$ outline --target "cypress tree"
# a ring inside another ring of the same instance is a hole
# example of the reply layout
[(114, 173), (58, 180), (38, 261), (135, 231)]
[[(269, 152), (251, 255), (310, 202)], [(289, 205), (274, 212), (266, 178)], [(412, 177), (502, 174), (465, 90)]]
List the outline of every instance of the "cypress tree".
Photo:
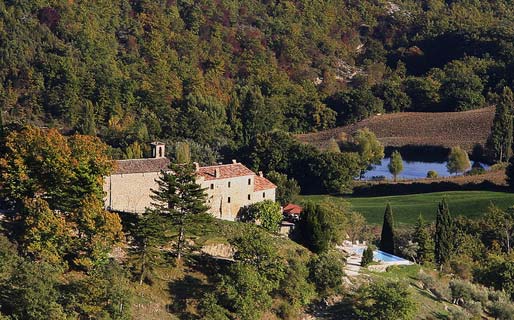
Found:
[(368, 266), (373, 260), (373, 250), (369, 245), (363, 252), (361, 262), (361, 266), (364, 267)]
[(419, 263), (421, 264), (432, 261), (433, 257), (433, 244), (426, 224), (424, 220), (422, 215), (420, 214), (417, 221), (414, 234), (413, 241), (418, 244), (417, 257)]
[(453, 225), (449, 210), (448, 205), (446, 198), (444, 198), (439, 205), (437, 214), (436, 219), (435, 242), (435, 263), (441, 267), (449, 260), (452, 252), (452, 233)]
[(191, 162), (191, 154), (190, 145), (189, 143), (184, 141), (185, 142), (177, 142), (175, 148), (175, 156), (177, 163), (182, 164)]
[(509, 163), (506, 169), (507, 182), (511, 189), (514, 189), (514, 156), (509, 159)]
[(506, 87), (505, 86), (496, 104), (496, 110), (491, 129), (491, 133), (488, 140), (488, 147), (493, 154), (493, 155), (499, 162), (506, 160), (511, 156), (512, 144), (512, 112), (514, 108), (514, 96), (510, 88)]
[(380, 246), (380, 250), (394, 255), (395, 248), (394, 239), (394, 224), (392, 208), (391, 209), (390, 203), (387, 203), (386, 209), (384, 214), (384, 218), (381, 236)]

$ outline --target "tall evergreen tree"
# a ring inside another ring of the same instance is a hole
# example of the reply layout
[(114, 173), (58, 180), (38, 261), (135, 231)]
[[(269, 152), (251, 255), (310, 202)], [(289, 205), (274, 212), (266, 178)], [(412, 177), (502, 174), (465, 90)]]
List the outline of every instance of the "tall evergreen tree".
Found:
[(381, 236), (380, 245), (380, 250), (394, 255), (395, 248), (394, 233), (394, 222), (392, 209), (390, 203), (387, 203), (386, 209), (384, 214), (384, 218)]
[(413, 241), (418, 244), (417, 255), (418, 262), (421, 264), (432, 261), (433, 259), (433, 245), (432, 240), (425, 221), (420, 213), (417, 221), (414, 234)]
[(165, 233), (167, 223), (166, 219), (155, 210), (148, 209), (145, 213), (137, 218), (137, 224), (133, 233), (135, 245), (132, 251), (133, 257), (134, 257), (133, 262), (137, 270), (139, 278), (139, 283), (141, 286), (145, 279), (150, 278), (154, 270), (162, 261), (162, 256), (161, 247), (167, 242), (168, 238)]
[(510, 187), (510, 188), (514, 189), (514, 156), (509, 159), (509, 163), (506, 169), (507, 182)]
[(96, 135), (96, 124), (94, 108), (93, 103), (89, 100), (87, 100), (83, 108), (83, 112), (82, 119), (78, 126), (79, 132), (86, 135), (92, 135), (92, 136)]
[(439, 205), (437, 214), (436, 219), (435, 242), (435, 260), (436, 264), (442, 267), (449, 259), (451, 255), (453, 247), (452, 242), (452, 235), (453, 223), (450, 214), (446, 198), (444, 198)]
[(512, 116), (514, 109), (514, 97), (513, 93), (509, 87), (504, 87), (504, 88), (496, 104), (496, 109), (491, 130), (490, 136), (488, 140), (488, 147), (493, 156), (499, 161), (507, 161), (510, 157), (512, 153), (512, 142), (513, 144), (512, 132), (513, 128), (512, 123)]
[(206, 213), (208, 209), (205, 204), (206, 198), (205, 191), (196, 182), (196, 173), (193, 164), (176, 164), (172, 163), (169, 168), (170, 172), (162, 171), (160, 177), (157, 181), (158, 186), (158, 190), (152, 190), (153, 194), (151, 197), (154, 201), (152, 204), (161, 215), (168, 218), (172, 225), (178, 229), (177, 243), (176, 252), (177, 260), (181, 260), (182, 252), (185, 240), (185, 229), (191, 222), (195, 216)]
[(176, 143), (175, 152), (175, 156), (177, 163), (183, 164), (184, 163), (190, 163), (191, 161), (191, 153), (190, 144), (185, 141), (181, 141)]

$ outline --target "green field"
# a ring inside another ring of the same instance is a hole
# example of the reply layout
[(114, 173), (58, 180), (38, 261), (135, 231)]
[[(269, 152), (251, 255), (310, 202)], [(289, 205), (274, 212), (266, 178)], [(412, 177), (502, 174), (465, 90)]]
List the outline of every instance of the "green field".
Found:
[(301, 200), (321, 201), (323, 200), (343, 202), (349, 202), (352, 209), (361, 213), (365, 216), (369, 223), (376, 224), (382, 224), (383, 215), (386, 203), (390, 202), (393, 208), (395, 221), (400, 224), (414, 224), (420, 213), (429, 221), (434, 221), (437, 209), (437, 205), (444, 196), (447, 196), (450, 210), (452, 216), (462, 215), (471, 218), (482, 216), (486, 211), (488, 206), (492, 203), (499, 207), (504, 208), (514, 205), (514, 193), (483, 191), (453, 191), (451, 192), (442, 192), (408, 195), (373, 197), (340, 197), (324, 195), (302, 196)]

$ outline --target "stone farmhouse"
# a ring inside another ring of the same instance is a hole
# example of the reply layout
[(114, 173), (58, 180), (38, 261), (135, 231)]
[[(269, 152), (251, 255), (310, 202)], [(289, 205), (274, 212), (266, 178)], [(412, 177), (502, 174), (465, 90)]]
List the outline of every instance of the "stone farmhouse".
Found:
[[(233, 159), (232, 163), (209, 166), (199, 166), (196, 162), (197, 182), (207, 191), (207, 205), (211, 214), (218, 218), (226, 220), (236, 220), (240, 209), (250, 204), (265, 200), (275, 201), (276, 186), (263, 176), (262, 171), (257, 174)], [(151, 207), (151, 189), (157, 189), (156, 181), (159, 177), (161, 170), (167, 170), (170, 160), (165, 157), (165, 145), (157, 142), (152, 144), (152, 158), (121, 160), (116, 161), (115, 168), (111, 175), (105, 178), (104, 182), (105, 202), (105, 207), (109, 210), (121, 212), (138, 213), (144, 212), (146, 207)]]

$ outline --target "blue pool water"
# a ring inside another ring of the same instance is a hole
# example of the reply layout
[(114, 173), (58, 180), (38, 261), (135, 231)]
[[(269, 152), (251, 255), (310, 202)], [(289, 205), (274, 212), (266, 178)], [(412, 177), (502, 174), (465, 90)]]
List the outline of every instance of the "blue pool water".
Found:
[[(407, 260), (402, 258), (379, 250), (375, 250), (373, 254), (374, 260), (374, 261), (391, 262), (398, 262), (409, 261)], [(364, 248), (355, 248), (353, 251), (358, 254), (362, 255)]]

